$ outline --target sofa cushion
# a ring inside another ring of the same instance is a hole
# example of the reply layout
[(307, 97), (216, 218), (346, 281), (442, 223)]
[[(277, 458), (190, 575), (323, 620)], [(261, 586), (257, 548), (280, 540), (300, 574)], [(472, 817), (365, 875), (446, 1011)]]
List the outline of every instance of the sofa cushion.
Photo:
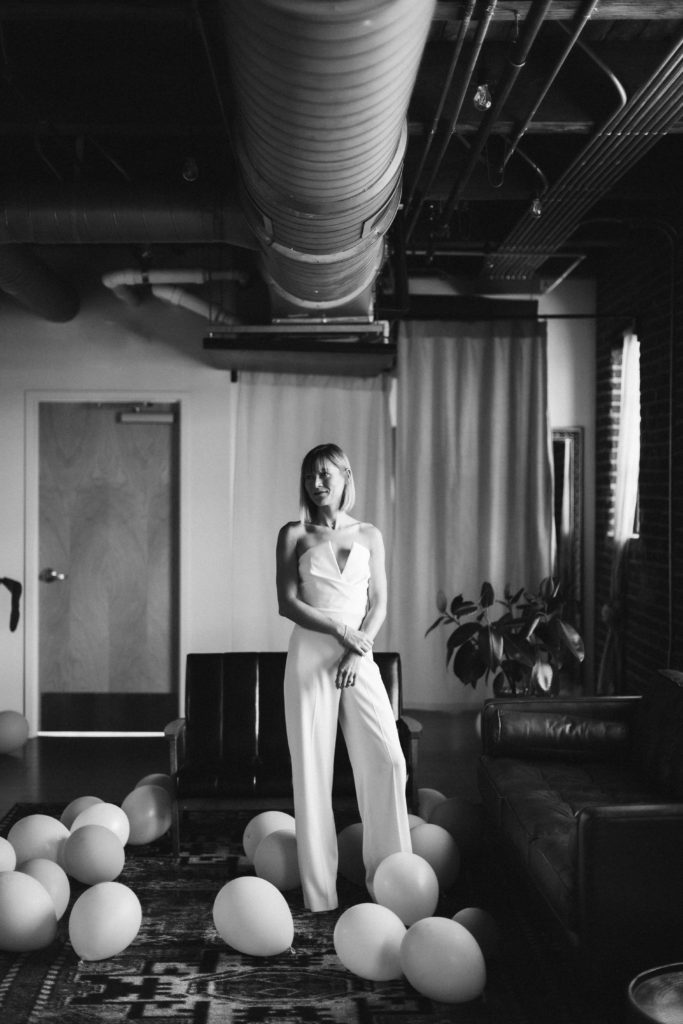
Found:
[(538, 889), (563, 923), (572, 930), (576, 922), (575, 880), (576, 870), (577, 815), (583, 807), (640, 803), (664, 802), (665, 798), (642, 774), (637, 767), (606, 762), (563, 763), (544, 759), (528, 760), (482, 755), (479, 764), (479, 788), (487, 815), (505, 835), (512, 846), (519, 861), (533, 877)]

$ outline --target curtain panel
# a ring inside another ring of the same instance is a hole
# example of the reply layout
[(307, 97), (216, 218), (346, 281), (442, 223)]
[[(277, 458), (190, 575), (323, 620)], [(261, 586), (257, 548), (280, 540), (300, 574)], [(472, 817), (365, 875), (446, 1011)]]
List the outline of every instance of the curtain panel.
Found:
[[(389, 552), (392, 544), (392, 447), (389, 411), (389, 381), (382, 377), (367, 379), (313, 375), (239, 374), (238, 391), (236, 434), (237, 438), (232, 513), (233, 531), (231, 607), (225, 610), (232, 640), (225, 649), (272, 651), (286, 650), (292, 624), (278, 615), (275, 581), (275, 555), (278, 530), (286, 522), (299, 518), (299, 474), (302, 460), (307, 451), (319, 443), (339, 443), (350, 459), (356, 486), (356, 504), (353, 515), (373, 523), (382, 531)], [(387, 649), (382, 630), (376, 640), (377, 650)]]
[(395, 533), (391, 557), (389, 643), (402, 657), (406, 706), (425, 709), (479, 703), (491, 692), (480, 682), (476, 691), (463, 685), (446, 666), (446, 630), (436, 630), (425, 639), (425, 631), (437, 615), (436, 591), (478, 598), (482, 582), (488, 580), (502, 597), (504, 586), (535, 588), (542, 578), (552, 573), (554, 542), (552, 519), (553, 502), (552, 444), (547, 407), (547, 358), (545, 324), (522, 321), (467, 324), (432, 321), (404, 323), (400, 330), (397, 405)]

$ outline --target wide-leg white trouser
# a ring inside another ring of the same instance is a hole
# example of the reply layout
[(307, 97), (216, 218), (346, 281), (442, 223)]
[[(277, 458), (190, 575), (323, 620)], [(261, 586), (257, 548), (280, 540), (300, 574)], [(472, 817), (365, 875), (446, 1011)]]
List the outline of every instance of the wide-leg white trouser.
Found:
[(355, 686), (340, 691), (335, 685), (336, 672), (343, 650), (335, 638), (295, 626), (290, 641), (284, 682), (286, 725), (291, 757), (298, 856), (305, 904), (312, 911), (334, 910), (338, 905), (336, 886), (338, 854), (336, 828), (332, 805), (332, 786), (337, 721), (341, 725), (353, 770), (358, 804), (363, 824), (363, 854), (368, 884), (380, 862), (391, 853), (412, 850), (405, 793), (406, 767), (390, 702), (377, 667), (370, 655), (363, 658)]

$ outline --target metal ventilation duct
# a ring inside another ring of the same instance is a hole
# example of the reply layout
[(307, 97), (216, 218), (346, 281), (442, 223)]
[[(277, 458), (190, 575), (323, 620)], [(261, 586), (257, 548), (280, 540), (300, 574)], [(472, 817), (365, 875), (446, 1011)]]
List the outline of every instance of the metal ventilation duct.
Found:
[(235, 139), (245, 213), (261, 248), (264, 276), (270, 291), (273, 318), (372, 318), (372, 285), (383, 261), (384, 238), (398, 207), (407, 130), (406, 113), (434, 8), (434, 0), (346, 0), (342, 3), (322, 3), (318, 0), (224, 0), (222, 7), (237, 111)]

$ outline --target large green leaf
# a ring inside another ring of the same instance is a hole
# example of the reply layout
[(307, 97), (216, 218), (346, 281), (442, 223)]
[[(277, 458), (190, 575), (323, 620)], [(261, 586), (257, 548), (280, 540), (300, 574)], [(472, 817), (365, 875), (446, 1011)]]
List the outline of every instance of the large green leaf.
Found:
[(488, 625), (480, 628), (477, 638), (480, 654), (484, 663), (489, 670), (497, 670), (504, 655), (504, 647), (503, 638), (493, 625)]
[(495, 600), (495, 595), (493, 587), (490, 583), (485, 581), (482, 585), (480, 596), (480, 603), (483, 608), (488, 608), (492, 606)]
[(473, 641), (468, 641), (458, 649), (453, 660), (452, 668), (455, 675), (466, 685), (476, 687), (477, 681), (486, 673), (486, 668)]
[(534, 664), (531, 671), (531, 681), (533, 688), (545, 693), (549, 692), (552, 685), (553, 677), (553, 666), (539, 658)]
[(578, 661), (582, 661), (585, 656), (585, 648), (583, 640), (575, 628), (563, 620), (557, 620), (561, 633), (561, 637), (565, 645)]

